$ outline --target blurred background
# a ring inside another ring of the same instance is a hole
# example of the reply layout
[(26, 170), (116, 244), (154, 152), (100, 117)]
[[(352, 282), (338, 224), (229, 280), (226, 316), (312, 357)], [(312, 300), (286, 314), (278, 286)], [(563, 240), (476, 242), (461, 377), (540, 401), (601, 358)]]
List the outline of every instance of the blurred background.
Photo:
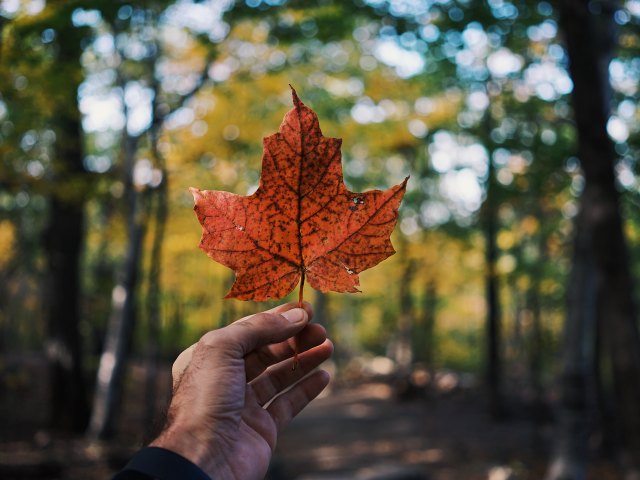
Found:
[(634, 277), (640, 273), (640, 191), (638, 182), (640, 50), (640, 1), (423, 0), (210, 0), (0, 0), (0, 478), (108, 478), (155, 429), (170, 393), (169, 364), (204, 332), (273, 305), (223, 299), (234, 273), (209, 260), (197, 247), (201, 233), (188, 187), (252, 194), (259, 183), (263, 136), (273, 134), (292, 105), (289, 83), (318, 115), (324, 135), (343, 138), (344, 181), (352, 191), (386, 188), (411, 175), (393, 240), (397, 254), (361, 276), (362, 294), (306, 294), (336, 345), (331, 391), (300, 417), (281, 440), (269, 479), (631, 479), (640, 473), (640, 350)]

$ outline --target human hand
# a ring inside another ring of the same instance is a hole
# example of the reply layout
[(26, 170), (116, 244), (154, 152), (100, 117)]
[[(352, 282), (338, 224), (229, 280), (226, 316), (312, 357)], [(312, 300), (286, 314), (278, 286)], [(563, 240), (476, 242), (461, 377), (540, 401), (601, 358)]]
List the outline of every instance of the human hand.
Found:
[[(169, 409), (165, 429), (150, 445), (172, 450), (196, 464), (214, 479), (264, 479), (279, 434), (296, 415), (328, 385), (329, 374), (321, 370), (313, 373), (285, 392), (281, 393), (306, 375), (331, 356), (333, 347), (321, 325), (308, 323), (312, 316), (311, 306), (306, 302), (303, 309), (297, 308), (297, 302), (283, 305), (268, 311), (243, 318), (226, 327), (206, 333), (200, 341), (180, 354), (172, 368), (174, 394)], [(299, 352), (297, 368), (292, 369), (295, 346)]]

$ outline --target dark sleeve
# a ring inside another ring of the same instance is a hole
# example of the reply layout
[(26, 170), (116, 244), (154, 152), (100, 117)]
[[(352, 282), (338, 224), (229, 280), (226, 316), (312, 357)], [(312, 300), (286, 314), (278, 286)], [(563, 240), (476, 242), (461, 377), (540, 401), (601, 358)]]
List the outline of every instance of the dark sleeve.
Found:
[(136, 453), (124, 469), (115, 475), (111, 480), (211, 480), (211, 478), (198, 467), (187, 459), (176, 453), (169, 450), (157, 447), (146, 447)]

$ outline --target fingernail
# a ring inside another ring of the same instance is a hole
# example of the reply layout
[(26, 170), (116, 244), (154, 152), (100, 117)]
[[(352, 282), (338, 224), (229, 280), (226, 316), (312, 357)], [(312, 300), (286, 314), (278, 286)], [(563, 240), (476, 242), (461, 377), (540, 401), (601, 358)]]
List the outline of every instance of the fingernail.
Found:
[(286, 318), (289, 322), (294, 323), (299, 323), (304, 321), (306, 312), (300, 308), (295, 308), (282, 313), (281, 315)]

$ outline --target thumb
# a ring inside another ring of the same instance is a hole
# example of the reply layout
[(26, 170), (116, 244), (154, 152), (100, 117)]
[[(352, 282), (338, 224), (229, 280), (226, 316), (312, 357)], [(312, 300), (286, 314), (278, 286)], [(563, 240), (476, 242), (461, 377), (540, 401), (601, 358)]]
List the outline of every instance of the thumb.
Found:
[(304, 328), (309, 320), (309, 316), (303, 308), (294, 308), (281, 313), (275, 313), (265, 312), (254, 315), (235, 322), (227, 327), (212, 333), (217, 334), (210, 339), (222, 348), (227, 350), (231, 349), (235, 350), (234, 355), (240, 358), (259, 347), (284, 341), (294, 336)]
[(231, 351), (234, 357), (242, 358), (250, 352), (261, 346), (281, 342), (295, 335), (302, 330), (309, 320), (309, 316), (305, 309), (294, 308), (281, 313), (263, 312), (239, 320), (226, 327), (206, 333), (199, 341), (182, 352), (175, 361), (172, 367), (173, 388), (175, 389), (192, 359), (195, 349), (200, 345), (214, 348), (220, 351)]

